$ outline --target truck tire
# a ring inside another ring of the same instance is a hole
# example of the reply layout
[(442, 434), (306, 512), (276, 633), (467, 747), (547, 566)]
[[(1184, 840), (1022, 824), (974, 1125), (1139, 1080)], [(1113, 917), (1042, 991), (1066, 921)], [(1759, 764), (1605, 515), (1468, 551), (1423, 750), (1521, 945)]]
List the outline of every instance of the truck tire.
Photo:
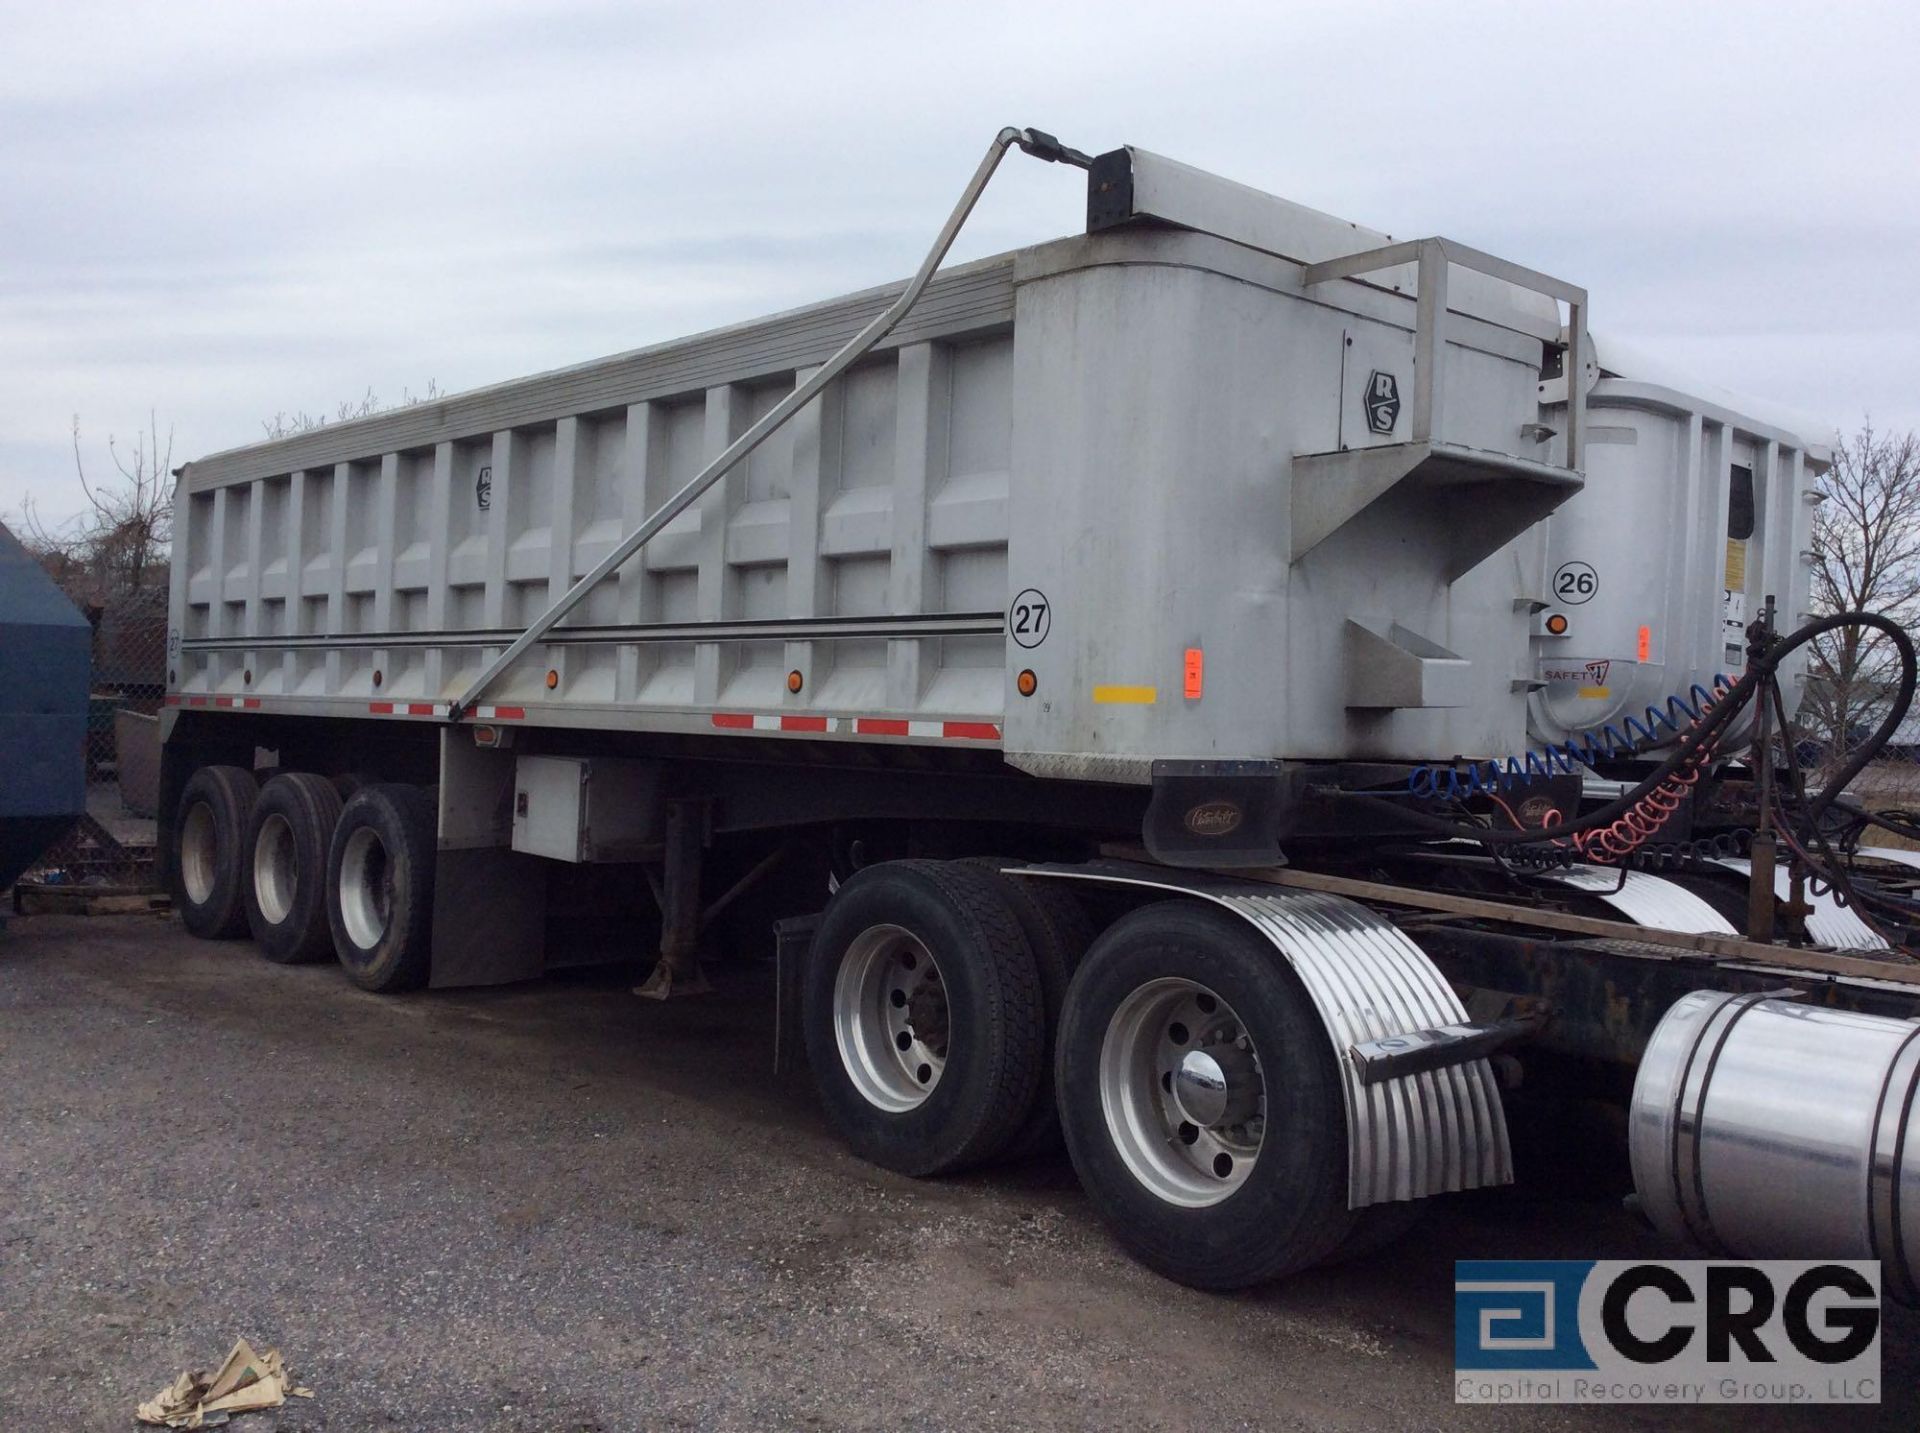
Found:
[(332, 835), (343, 805), (332, 783), (324, 777), (303, 773), (286, 773), (275, 776), (260, 789), (250, 820), (245, 889), (246, 919), (256, 945), (266, 958), (280, 964), (308, 963), (333, 956), (332, 936), (326, 912), (328, 859)]
[(248, 934), (245, 892), (250, 847), (246, 839), (257, 789), (253, 773), (239, 766), (213, 765), (197, 769), (185, 784), (176, 812), (176, 848), (171, 897), (189, 933), (204, 939), (234, 939)]
[(1171, 900), (1123, 916), (1094, 942), (1069, 987), (1056, 1052), (1058, 1099), (1068, 1151), (1084, 1189), (1115, 1237), (1142, 1262), (1171, 1279), (1202, 1289), (1223, 1290), (1263, 1283), (1310, 1266), (1331, 1254), (1348, 1234), (1346, 1120), (1335, 1053), (1305, 991), (1264, 939), (1240, 918), (1195, 902)]
[(1001, 858), (972, 857), (963, 862), (989, 872), (1021, 927), (1032, 952), (1043, 1001), (1042, 1077), (1030, 1110), (1000, 1156), (1005, 1163), (1017, 1163), (1057, 1151), (1062, 1146), (1057, 1107), (1051, 1074), (1057, 1030), (1067, 986), (1077, 965), (1094, 937), (1092, 922), (1063, 882), (1005, 875), (1001, 868), (1022, 863)]
[(431, 970), (431, 926), (437, 846), (437, 819), (433, 799), (423, 788), (399, 784), (377, 784), (361, 788), (344, 804), (329, 847), (326, 910), (333, 946), (350, 979), (363, 988), (378, 992), (399, 992), (425, 986)]
[(830, 1120), (861, 1158), (916, 1177), (954, 1172), (998, 1155), (1027, 1118), (1043, 1075), (1043, 1000), (1032, 951), (993, 874), (966, 863), (917, 861), (884, 862), (855, 872), (833, 896), (815, 934), (802, 1012), (810, 1066)]

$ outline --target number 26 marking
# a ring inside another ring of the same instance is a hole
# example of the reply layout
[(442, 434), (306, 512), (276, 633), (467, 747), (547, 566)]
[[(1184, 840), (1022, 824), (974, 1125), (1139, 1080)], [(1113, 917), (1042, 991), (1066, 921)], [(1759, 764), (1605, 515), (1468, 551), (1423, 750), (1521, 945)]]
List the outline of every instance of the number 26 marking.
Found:
[(1597, 593), (1598, 579), (1595, 569), (1585, 562), (1571, 561), (1561, 565), (1555, 573), (1552, 586), (1555, 597), (1567, 605), (1577, 605), (1587, 602)]

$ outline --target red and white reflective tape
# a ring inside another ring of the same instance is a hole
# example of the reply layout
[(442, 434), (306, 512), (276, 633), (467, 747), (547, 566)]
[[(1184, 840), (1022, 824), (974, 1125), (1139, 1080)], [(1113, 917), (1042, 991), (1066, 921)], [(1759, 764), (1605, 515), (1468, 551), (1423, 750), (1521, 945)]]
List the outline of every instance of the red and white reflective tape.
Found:
[(253, 710), (262, 707), (261, 699), (254, 697), (215, 695), (196, 695), (168, 694), (165, 698), (165, 704), (173, 706), (186, 706), (198, 708), (210, 707)]
[[(369, 702), (369, 711), (371, 715), (440, 718), (447, 718), (451, 703), (413, 702)], [(484, 705), (475, 707), (470, 714), (472, 719), (482, 721), (523, 720), (526, 716), (524, 707)]]
[(711, 723), (721, 730), (833, 733), (929, 739), (999, 741), (1002, 729), (994, 723), (952, 721), (743, 713), (713, 713)]
[[(997, 742), (1003, 738), (1000, 725), (988, 722), (828, 716), (820, 715), (715, 712), (710, 716), (712, 727), (725, 731), (772, 731), (803, 734), (833, 734), (892, 737), (927, 740), (963, 740)], [(368, 703), (367, 710), (374, 717), (447, 718), (451, 704), (440, 702), (376, 701)], [(257, 710), (263, 706), (261, 698), (223, 695), (191, 695), (172, 693), (163, 698), (168, 706)], [(527, 717), (523, 706), (481, 705), (471, 709), (470, 718), (477, 722), (520, 721)]]

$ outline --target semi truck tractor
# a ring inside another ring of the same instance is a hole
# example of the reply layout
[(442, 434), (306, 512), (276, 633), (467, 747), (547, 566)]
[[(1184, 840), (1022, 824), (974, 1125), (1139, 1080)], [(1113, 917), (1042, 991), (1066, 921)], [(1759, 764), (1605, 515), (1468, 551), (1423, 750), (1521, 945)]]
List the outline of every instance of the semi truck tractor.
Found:
[[(1514, 1179), (1508, 1106), (1543, 1091), (1624, 1109), (1620, 1161), (1662, 1229), (1744, 1252), (1879, 1256), (1902, 1298), (1920, 1275), (1920, 1143), (1904, 1139), (1920, 1075), (1911, 896), (1846, 791), (1911, 699), (1912, 644), (1880, 616), (1807, 612), (1809, 504), (1832, 442), (1817, 426), (1683, 382), (1592, 338), (1584, 288), (1445, 237), (1395, 239), (1133, 147), (1088, 156), (1035, 129), (998, 133), (920, 269), (908, 282), (191, 462), (179, 471), (163, 774), (164, 858), (181, 918), (200, 937), (249, 938), (268, 961), (331, 961), (375, 992), (514, 981), (615, 949), (649, 964), (643, 995), (716, 1001), (711, 961), (771, 957), (780, 994), (776, 1059), (810, 1072), (830, 1124), (865, 1159), (925, 1177), (1065, 1147), (1094, 1207), (1131, 1252), (1172, 1279), (1218, 1289), (1269, 1280), (1400, 1236), (1431, 1196)], [(1874, 631), (1906, 664), (1888, 721), (1835, 770), (1779, 761), (1811, 639), (1843, 625)], [(1000, 161), (1044, 160), (1086, 191), (1085, 231), (949, 269), (941, 262)], [(1795, 1099), (1772, 1072), (1790, 1067), (1829, 1098)]]

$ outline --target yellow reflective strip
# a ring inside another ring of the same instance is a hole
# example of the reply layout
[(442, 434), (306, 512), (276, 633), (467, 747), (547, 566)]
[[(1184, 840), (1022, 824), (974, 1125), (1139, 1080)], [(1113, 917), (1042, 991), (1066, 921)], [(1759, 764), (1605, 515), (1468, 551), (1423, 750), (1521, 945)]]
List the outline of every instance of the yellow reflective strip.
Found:
[(1157, 702), (1157, 688), (1152, 686), (1132, 685), (1096, 685), (1091, 693), (1095, 704), (1153, 704)]

